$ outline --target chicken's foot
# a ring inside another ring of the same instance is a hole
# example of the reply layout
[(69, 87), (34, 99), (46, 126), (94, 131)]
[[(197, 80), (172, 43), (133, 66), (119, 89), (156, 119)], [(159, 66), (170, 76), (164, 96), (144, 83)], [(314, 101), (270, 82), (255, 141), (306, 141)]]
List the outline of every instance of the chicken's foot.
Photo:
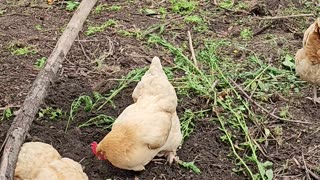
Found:
[(315, 85), (313, 85), (313, 91), (314, 97), (313, 98), (309, 97), (305, 97), (308, 99), (314, 102), (314, 104), (315, 104), (319, 103), (320, 105), (320, 98), (317, 97), (317, 86)]
[(167, 152), (166, 157), (167, 155), (167, 162), (169, 162), (170, 166), (173, 162), (180, 163), (181, 161), (181, 159), (180, 161), (178, 155), (177, 157), (175, 152)]

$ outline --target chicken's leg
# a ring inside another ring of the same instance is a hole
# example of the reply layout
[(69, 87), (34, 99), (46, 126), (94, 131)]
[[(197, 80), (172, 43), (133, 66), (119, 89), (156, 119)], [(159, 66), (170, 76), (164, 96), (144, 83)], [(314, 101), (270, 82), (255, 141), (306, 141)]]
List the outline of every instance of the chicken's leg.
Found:
[(318, 103), (320, 104), (320, 100), (317, 96), (317, 85), (313, 85), (313, 91), (314, 97), (313, 98), (309, 97), (307, 97), (307, 99), (312, 100), (315, 104)]
[(173, 152), (169, 151), (171, 152), (167, 152), (166, 157), (167, 155), (167, 162), (169, 162), (170, 166), (173, 162), (173, 161), (177, 163), (180, 163), (182, 161), (178, 159), (180, 158), (177, 157), (175, 152)]

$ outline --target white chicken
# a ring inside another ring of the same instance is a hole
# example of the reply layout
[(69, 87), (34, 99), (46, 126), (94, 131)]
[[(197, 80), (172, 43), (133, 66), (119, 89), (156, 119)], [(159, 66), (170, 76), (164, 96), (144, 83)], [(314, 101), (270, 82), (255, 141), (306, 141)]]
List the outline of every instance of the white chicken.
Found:
[(92, 152), (100, 159), (109, 161), (116, 167), (129, 170), (140, 171), (144, 170), (146, 165), (157, 155), (165, 155), (171, 164), (174, 160), (178, 161), (178, 157), (176, 157), (176, 151), (182, 140), (182, 135), (180, 127), (180, 122), (176, 112), (177, 102), (177, 97), (174, 88), (163, 71), (159, 57), (154, 57), (150, 67), (134, 90), (132, 96), (134, 103), (127, 107), (119, 116), (114, 123), (110, 132), (97, 145), (96, 141), (92, 143)]
[(14, 180), (88, 180), (88, 176), (84, 173), (80, 164), (68, 158), (62, 158), (56, 149), (51, 145), (45, 143), (39, 142), (28, 142), (23, 144), (19, 153), (15, 171)]
[(19, 153), (17, 162), (16, 166), (14, 179), (17, 180), (25, 180), (32, 179), (37, 174), (39, 169), (44, 166), (48, 164), (52, 161), (60, 159), (61, 157), (57, 150), (51, 145), (39, 142), (28, 142), (23, 144)]
[(33, 180), (87, 180), (88, 178), (86, 174), (82, 171), (82, 168), (80, 164), (68, 158), (64, 158), (57, 160), (53, 161), (40, 169), (39, 170), (37, 174)]

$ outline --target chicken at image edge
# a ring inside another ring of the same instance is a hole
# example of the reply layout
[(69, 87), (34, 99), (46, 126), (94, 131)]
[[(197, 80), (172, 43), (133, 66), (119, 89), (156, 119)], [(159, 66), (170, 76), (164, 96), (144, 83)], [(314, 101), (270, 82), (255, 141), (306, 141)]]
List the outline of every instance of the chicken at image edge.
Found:
[(88, 176), (84, 173), (80, 164), (68, 158), (62, 158), (56, 149), (52, 145), (40, 142), (28, 142), (23, 144), (19, 153), (17, 162), (14, 176), (14, 180), (88, 180)]
[(313, 98), (307, 97), (312, 100), (316, 103), (320, 103), (320, 99), (317, 96), (317, 86), (320, 85), (320, 26), (320, 18), (318, 18), (314, 23), (310, 25), (306, 31), (304, 32), (303, 43), (303, 48), (299, 49), (296, 54), (295, 59), (296, 71), (302, 80), (304, 80), (312, 84), (313, 86), (313, 92), (314, 96)]
[(182, 140), (182, 135), (180, 127), (180, 122), (176, 112), (177, 102), (177, 96), (175, 91), (164, 72), (159, 57), (154, 57), (149, 69), (142, 78), (134, 90), (132, 96), (134, 103), (128, 106), (119, 116), (115, 121), (111, 130), (99, 143), (93, 142), (91, 145), (93, 153), (101, 160), (107, 160), (113, 165), (119, 168), (128, 170), (141, 171), (145, 169), (145, 165), (149, 163), (155, 156), (166, 156), (170, 164), (174, 161), (179, 162), (176, 151)]

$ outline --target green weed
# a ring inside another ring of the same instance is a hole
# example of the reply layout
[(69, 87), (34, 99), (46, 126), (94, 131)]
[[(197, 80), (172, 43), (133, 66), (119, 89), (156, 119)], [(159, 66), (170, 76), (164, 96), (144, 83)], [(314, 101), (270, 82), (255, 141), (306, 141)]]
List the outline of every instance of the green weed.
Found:
[(171, 4), (172, 4), (171, 8), (174, 13), (182, 14), (185, 15), (183, 14), (188, 14), (192, 13), (193, 9), (194, 11), (197, 5), (197, 2), (196, 1), (184, 0), (170, 0)]
[(117, 31), (118, 34), (122, 36), (129, 37), (134, 37), (139, 40), (142, 39), (142, 32), (139, 30), (132, 30), (134, 31), (130, 30), (132, 31), (124, 30), (121, 29)]
[(117, 21), (111, 19), (107, 21), (106, 22), (99, 26), (89, 26), (86, 32), (84, 33), (88, 36), (92, 35), (98, 32), (101, 32), (106, 30), (106, 28), (114, 26), (117, 24)]
[(98, 127), (103, 127), (101, 128), (110, 130), (114, 121), (115, 121), (115, 118), (113, 117), (102, 114), (97, 116), (96, 116), (90, 119), (84, 123), (78, 126), (79, 128), (86, 127), (94, 125)]
[(4, 15), (4, 13), (8, 10), (0, 10), (0, 16)]
[(203, 22), (203, 20), (200, 16), (194, 15), (190, 16), (186, 16), (184, 19), (185, 22), (190, 23), (195, 23), (199, 24)]
[(35, 54), (38, 52), (30, 46), (24, 46), (26, 47), (16, 48), (12, 48), (11, 50), (11, 54), (13, 55), (24, 56), (30, 54)]
[(118, 11), (122, 9), (122, 7), (118, 5), (113, 5), (109, 7), (106, 9), (109, 11)]
[(72, 102), (69, 114), (69, 116), (65, 130), (65, 133), (68, 130), (70, 122), (73, 121), (74, 117), (76, 113), (80, 108), (83, 103), (85, 105), (84, 108), (84, 109), (86, 112), (91, 111), (91, 110), (93, 106), (93, 102), (90, 96), (84, 95), (82, 95)]
[(41, 25), (40, 24), (36, 24), (38, 25), (35, 25), (35, 29), (39, 31), (42, 31), (43, 30)]
[(179, 162), (179, 166), (180, 165), (185, 168), (192, 170), (193, 172), (197, 174), (201, 174), (201, 170), (193, 163), (195, 162), (185, 162), (181, 161), (183, 162)]
[(250, 28), (247, 28), (243, 29), (240, 33), (241, 38), (245, 40), (250, 40), (252, 38), (253, 34), (253, 33)]
[(47, 59), (46, 57), (43, 57), (39, 59), (38, 58), (34, 65), (36, 68), (41, 69), (43, 68), (46, 63)]
[(67, 6), (66, 4), (66, 10), (69, 11), (74, 11), (80, 4), (80, 2), (75, 2), (77, 1), (69, 0), (71, 1), (66, 1)]
[(57, 108), (58, 109), (54, 109), (51, 107), (45, 107), (47, 108), (43, 108), (39, 110), (38, 114), (39, 118), (44, 118), (42, 117), (48, 116), (50, 120), (57, 120), (62, 117), (65, 113), (63, 113), (63, 111), (61, 109)]
[(7, 108), (3, 111), (2, 116), (0, 120), (0, 122), (4, 120), (8, 119), (13, 116), (12, 110), (9, 108)]
[(234, 6), (234, 0), (224, 0), (220, 2), (219, 1), (219, 6), (223, 8), (230, 9)]

